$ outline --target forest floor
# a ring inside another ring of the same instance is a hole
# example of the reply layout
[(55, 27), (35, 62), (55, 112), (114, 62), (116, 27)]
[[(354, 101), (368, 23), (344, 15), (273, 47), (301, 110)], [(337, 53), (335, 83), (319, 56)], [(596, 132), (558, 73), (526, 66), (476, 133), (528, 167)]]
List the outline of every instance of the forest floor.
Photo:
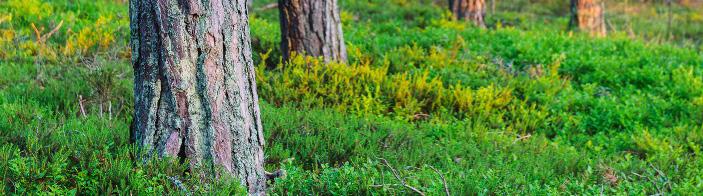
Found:
[[(348, 64), (324, 64), (318, 59), (297, 57), (288, 63), (280, 63), (278, 9), (261, 9), (274, 0), (257, 0), (249, 14), (265, 137), (266, 170), (284, 169), (288, 174), (269, 185), (271, 195), (412, 195), (411, 186), (426, 194), (479, 195), (613, 194), (632, 195), (676, 194), (703, 195), (703, 46), (703, 9), (699, 3), (690, 6), (609, 2), (606, 13), (610, 34), (604, 39), (566, 31), (568, 20), (568, 1), (554, 0), (505, 0), (487, 13), (487, 30), (451, 20), (443, 5), (429, 0), (341, 0), (342, 22), (350, 60)], [(130, 194), (242, 193), (237, 181), (198, 179), (187, 173), (184, 164), (171, 160), (134, 161), (135, 151), (128, 139), (133, 103), (133, 72), (130, 64), (128, 2), (124, 0), (0, 0), (0, 185), (1, 193), (22, 195), (46, 191), (60, 195), (109, 193)]]

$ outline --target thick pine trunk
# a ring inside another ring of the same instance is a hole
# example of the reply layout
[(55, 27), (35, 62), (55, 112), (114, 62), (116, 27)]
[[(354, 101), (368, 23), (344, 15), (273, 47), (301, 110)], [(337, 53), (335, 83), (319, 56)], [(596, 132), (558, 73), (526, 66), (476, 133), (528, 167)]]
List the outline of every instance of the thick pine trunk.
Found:
[(322, 57), (327, 62), (334, 61), (347, 62), (347, 55), (343, 35), (337, 0), (279, 0), (278, 3), (280, 14), (280, 20), (282, 36), (281, 48), (284, 61), (287, 61), (292, 53), (303, 54), (316, 57)]
[(449, 0), (449, 5), (455, 19), (460, 20), (471, 21), (477, 26), (481, 27), (485, 27), (484, 18), (486, 11), (485, 0)]
[(571, 0), (571, 8), (572, 16), (569, 25), (571, 29), (577, 28), (582, 31), (586, 32), (593, 36), (606, 36), (606, 29), (604, 16), (603, 3), (599, 0)]
[(238, 178), (251, 194), (265, 194), (265, 182), (263, 148), (264, 142), (252, 60), (246, 4), (246, 0), (130, 0), (130, 11), (132, 59), (135, 77), (135, 107), (132, 130), (132, 139), (144, 152), (162, 157), (176, 157), (189, 160), (193, 173), (217, 176), (230, 175)]

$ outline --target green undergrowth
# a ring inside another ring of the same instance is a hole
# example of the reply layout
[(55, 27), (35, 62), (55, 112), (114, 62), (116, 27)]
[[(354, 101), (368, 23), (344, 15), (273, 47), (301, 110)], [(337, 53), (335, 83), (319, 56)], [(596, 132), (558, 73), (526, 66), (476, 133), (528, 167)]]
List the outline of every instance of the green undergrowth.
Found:
[[(663, 187), (648, 180), (653, 179), (672, 181), (656, 172), (661, 170), (684, 179), (686, 173), (696, 174), (700, 157), (679, 157), (681, 162), (677, 168), (661, 168), (631, 155), (608, 155), (551, 141), (542, 135), (519, 137), (472, 122), (437, 123), (422, 121), (413, 123), (386, 117), (349, 115), (330, 109), (300, 109), (289, 106), (276, 107), (265, 102), (261, 107), (267, 141), (266, 156), (268, 170), (283, 168), (289, 173), (286, 177), (278, 180), (271, 186), (271, 194), (344, 194), (365, 193), (408, 194), (409, 190), (397, 185), (399, 181), (391, 174), (394, 169), (409, 184), (424, 192), (441, 194), (444, 190), (443, 177), (452, 193), (498, 193), (513, 194), (529, 192), (534, 193), (598, 193), (604, 187), (610, 192), (618, 190), (636, 193), (653, 192)], [(87, 117), (82, 116), (77, 98), (70, 95), (75, 92), (88, 94), (90, 88), (70, 85), (88, 77), (74, 71), (56, 71), (76, 79), (45, 84), (44, 88), (27, 88), (21, 85), (4, 87), (0, 93), (0, 117), (7, 120), (0, 122), (2, 145), (0, 152), (0, 161), (5, 191), (18, 194), (37, 191), (47, 191), (61, 194), (106, 192), (139, 194), (171, 192), (182, 193), (169, 178), (178, 177), (192, 192), (209, 191), (231, 191), (232, 183), (203, 185), (185, 173), (185, 167), (168, 161), (135, 162), (132, 147), (127, 143), (129, 115), (100, 113), (97, 104), (86, 102)], [(3, 71), (33, 70), (33, 66), (10, 65), (3, 65)], [(622, 179), (611, 185), (604, 176), (611, 174), (629, 176), (633, 179)], [(120, 84), (115, 89), (128, 89), (131, 84)], [(45, 89), (59, 89), (69, 85), (68, 91), (51, 91)], [(675, 184), (677, 189), (688, 191), (683, 184)], [(63, 105), (50, 102), (55, 99), (63, 100)], [(383, 165), (381, 160), (387, 160), (390, 166)], [(635, 173), (643, 177), (634, 177), (629, 173)], [(117, 63), (121, 67), (127, 67), (125, 63)], [(20, 82), (29, 85), (35, 81)]]
[[(499, 12), (487, 18), (489, 29), (477, 29), (468, 24), (449, 20), (448, 12), (427, 0), (415, 1), (401, 0), (341, 1), (343, 25), (350, 62), (323, 64), (319, 59), (297, 56), (290, 62), (280, 63), (277, 9), (258, 10), (272, 0), (255, 1), (250, 23), (266, 144), (266, 170), (285, 169), (288, 175), (269, 183), (270, 195), (412, 195), (411, 186), (430, 195), (443, 195), (446, 187), (453, 195), (625, 194), (630, 195), (672, 194), (697, 195), (703, 191), (703, 77), (703, 60), (697, 38), (699, 14), (684, 6), (673, 9), (675, 22), (689, 21), (695, 25), (673, 25), (672, 39), (656, 39), (662, 32), (662, 4), (641, 4), (634, 8), (659, 15), (647, 16), (613, 3), (613, 13), (624, 13), (610, 21), (617, 26), (634, 25), (634, 36), (621, 29), (604, 39), (563, 31), (566, 24), (562, 1), (547, 0), (531, 2), (516, 0), (496, 6)], [(234, 180), (193, 177), (182, 163), (170, 160), (139, 160), (127, 138), (133, 103), (133, 73), (129, 61), (127, 3), (123, 1), (22, 1), (10, 0), (0, 2), (0, 157), (0, 186), (3, 193), (21, 195), (42, 192), (63, 195), (108, 193), (145, 195), (158, 194), (212, 193), (235, 194), (244, 191)], [(39, 42), (36, 31), (41, 37), (60, 25), (60, 30)]]

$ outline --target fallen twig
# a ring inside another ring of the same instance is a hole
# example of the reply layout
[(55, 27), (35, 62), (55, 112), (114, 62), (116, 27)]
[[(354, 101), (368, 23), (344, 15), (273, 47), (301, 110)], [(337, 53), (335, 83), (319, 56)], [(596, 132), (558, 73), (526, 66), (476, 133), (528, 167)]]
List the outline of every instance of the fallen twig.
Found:
[(444, 176), (440, 171), (432, 166), (428, 165), (428, 167), (429, 167), (433, 170), (439, 175), (442, 181), (445, 191), (446, 195), (449, 196), (451, 195), (449, 189), (448, 185)]
[(118, 106), (119, 106), (117, 110), (116, 111), (115, 115), (114, 115), (116, 118), (119, 117), (122, 112), (122, 110), (124, 106), (124, 101), (122, 100), (120, 100), (120, 102)]
[(529, 134), (527, 134), (523, 136), (518, 135), (518, 136), (519, 137), (514, 140), (513, 144), (517, 143), (517, 142), (522, 140), (529, 139), (531, 136), (531, 134), (527, 133)]
[(85, 111), (83, 101), (84, 101), (82, 95), (79, 95), (79, 101), (78, 99), (81, 114), (84, 119), (87, 116)]
[(257, 9), (259, 11), (263, 11), (271, 9), (276, 8), (278, 7), (278, 3), (272, 3), (268, 4), (264, 6)]
[(35, 34), (37, 41), (39, 41), (41, 37), (41, 34), (37, 28), (34, 23), (31, 23), (30, 25), (32, 28)]
[(425, 120), (429, 118), (430, 116), (428, 114), (420, 113), (419, 114), (415, 114), (413, 117), (413, 120)]
[(374, 184), (372, 185), (368, 185), (371, 187), (377, 188), (379, 187), (394, 186), (403, 186), (400, 184), (377, 184), (379, 185)]
[(109, 118), (107, 119), (112, 120), (112, 106), (111, 101), (107, 102), (109, 103), (108, 108), (108, 116)]
[(666, 189), (670, 190), (672, 189), (671, 184), (668, 178), (665, 173), (660, 170), (650, 163), (649, 165), (656, 171), (658, 175), (662, 177), (664, 181), (663, 183), (665, 184), (662, 184), (663, 188), (668, 188)]
[(426, 194), (416, 188), (411, 186), (406, 183), (404, 179), (400, 177), (399, 173), (387, 162), (388, 161), (380, 157), (380, 159), (385, 166), (389, 168), (396, 179), (400, 181), (401, 185), (402, 185), (407, 188), (422, 196), (426, 196), (424, 195)]
[(43, 44), (43, 43), (60, 29), (63, 24), (64, 20), (60, 21), (58, 25), (48, 33), (43, 35), (42, 34), (37, 28), (34, 23), (32, 23), (30, 24), (34, 31), (37, 41), (39, 44)]

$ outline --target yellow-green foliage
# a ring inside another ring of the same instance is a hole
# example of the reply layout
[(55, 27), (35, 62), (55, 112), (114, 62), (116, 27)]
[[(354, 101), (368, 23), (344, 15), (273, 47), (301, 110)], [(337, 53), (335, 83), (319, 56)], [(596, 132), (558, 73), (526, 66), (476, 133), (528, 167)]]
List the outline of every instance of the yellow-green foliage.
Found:
[[(388, 115), (408, 121), (429, 119), (438, 122), (454, 119), (468, 119), (485, 126), (504, 129), (509, 132), (524, 133), (534, 132), (550, 123), (578, 123), (568, 119), (563, 119), (551, 112), (545, 103), (554, 102), (559, 92), (572, 90), (570, 82), (559, 75), (560, 66), (565, 57), (561, 55), (554, 58), (553, 62), (545, 66), (539, 64), (519, 70), (510, 70), (492, 62), (481, 56), (467, 57), (464, 49), (468, 44), (464, 37), (458, 36), (447, 47), (435, 46), (426, 49), (417, 44), (402, 46), (391, 51), (382, 58), (373, 60), (373, 55), (363, 53), (352, 44), (350, 51), (351, 56), (357, 60), (348, 65), (338, 63), (324, 64), (320, 59), (295, 55), (291, 62), (266, 65), (271, 52), (259, 55), (262, 59), (256, 70), (261, 98), (278, 105), (294, 104), (303, 107), (330, 107), (342, 111), (362, 115)], [(469, 73), (479, 77), (489, 77), (477, 84), (463, 84), (461, 80), (452, 80), (450, 75), (462, 75)], [(527, 92), (537, 94), (516, 98), (514, 95), (516, 88), (521, 95)], [(444, 22), (451, 25), (456, 22)]]
[[(125, 26), (129, 22), (126, 13), (116, 13), (115, 10), (126, 11), (126, 2), (116, 1), (98, 0), (103, 5), (87, 4), (88, 0), (79, 0), (75, 2), (66, 2), (54, 3), (38, 0), (10, 0), (5, 2), (0, 2), (0, 47), (5, 49), (0, 52), (0, 57), (7, 58), (26, 58), (30, 57), (52, 61), (80, 58), (93, 55), (97, 53), (113, 52), (121, 56), (128, 56), (128, 51), (124, 42), (117, 42), (117, 40), (126, 39)], [(74, 6), (79, 3), (83, 6)]]
[(50, 3), (39, 0), (8, 0), (7, 3), (8, 8), (13, 10), (12, 14), (16, 14), (16, 15), (24, 17), (27, 21), (41, 21), (46, 19), (54, 14), (54, 10), (52, 5)]
[(109, 16), (99, 16), (99, 17), (94, 24), (91, 24), (77, 32), (70, 32), (69, 38), (67, 40), (65, 45), (62, 50), (64, 55), (70, 56), (78, 54), (84, 54), (89, 52), (92, 50), (97, 50), (99, 51), (108, 49), (115, 41), (114, 33), (116, 29), (105, 28), (107, 24), (113, 21), (113, 17)]
[(415, 74), (402, 73), (394, 74), (388, 74), (388, 65), (377, 67), (367, 64), (353, 64), (349, 65), (337, 63), (323, 64), (320, 59), (295, 55), (289, 63), (279, 64), (274, 71), (266, 72), (261, 72), (265, 64), (259, 64), (258, 82), (262, 96), (267, 98), (276, 103), (300, 103), (304, 106), (311, 106), (333, 107), (341, 111), (347, 111), (359, 114), (381, 114), (392, 113), (397, 116), (406, 119), (411, 119), (415, 116), (441, 110), (456, 112), (460, 116), (482, 113), (495, 113), (506, 106), (512, 100), (511, 89), (501, 89), (494, 86), (483, 87), (475, 90), (457, 84), (450, 86), (445, 86), (439, 78), (431, 78), (428, 70)]

